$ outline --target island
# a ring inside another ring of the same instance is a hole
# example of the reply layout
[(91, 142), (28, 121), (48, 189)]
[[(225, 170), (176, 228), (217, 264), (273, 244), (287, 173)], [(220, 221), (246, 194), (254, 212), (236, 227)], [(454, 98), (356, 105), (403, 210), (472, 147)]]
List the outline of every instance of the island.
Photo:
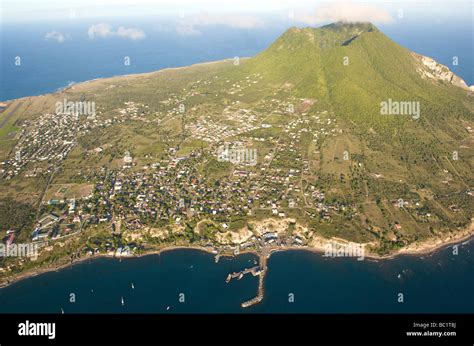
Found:
[(370, 23), (337, 23), (316, 28), (290, 28), (264, 51), (252, 58), (231, 57), (227, 60), (167, 69), (150, 73), (113, 77), (75, 84), (51, 94), (5, 101), (0, 108), (0, 239), (0, 284), (7, 285), (15, 280), (101, 256), (124, 258), (180, 248), (197, 248), (220, 256), (235, 256), (245, 252), (258, 253), (259, 263), (222, 279), (229, 282), (247, 275), (260, 276), (257, 297), (241, 304), (245, 308), (262, 300), (267, 259), (273, 252), (296, 248), (319, 252), (326, 257), (385, 258), (400, 254), (419, 254), (466, 239), (474, 234), (474, 90), (445, 66), (396, 44)]

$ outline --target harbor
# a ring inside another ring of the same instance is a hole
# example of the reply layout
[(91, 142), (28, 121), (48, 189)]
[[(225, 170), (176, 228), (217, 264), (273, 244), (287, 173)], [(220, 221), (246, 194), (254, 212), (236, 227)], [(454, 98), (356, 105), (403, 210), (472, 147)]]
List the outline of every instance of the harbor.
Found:
[(232, 273), (227, 276), (226, 281), (228, 283), (233, 279), (237, 278), (237, 280), (239, 280), (245, 275), (250, 273), (251, 274), (254, 276), (256, 276), (260, 275), (261, 271), (259, 266), (253, 266), (255, 267), (248, 268), (241, 271)]
[(234, 279), (241, 280), (246, 274), (250, 274), (253, 276), (259, 276), (259, 281), (257, 295), (253, 298), (249, 300), (245, 301), (241, 304), (242, 308), (250, 307), (262, 301), (264, 296), (264, 283), (265, 277), (267, 270), (267, 260), (270, 255), (265, 253), (259, 256), (259, 265), (249, 268), (247, 268), (241, 271), (228, 274), (226, 281), (228, 283)]
[[(453, 255), (452, 248), (446, 248), (427, 256), (399, 256), (387, 261), (359, 261), (348, 258), (329, 259), (313, 252), (300, 250), (272, 251), (271, 257), (262, 258), (250, 253), (244, 253), (234, 257), (222, 256), (218, 264), (214, 263), (213, 254), (195, 249), (176, 249), (156, 254), (121, 260), (110, 257), (96, 257), (92, 260), (79, 262), (65, 269), (34, 276), (0, 289), (0, 305), (3, 313), (45, 313), (60, 314), (62, 308), (65, 314), (78, 313), (163, 313), (169, 311), (176, 313), (313, 313), (317, 311), (325, 313), (356, 313), (370, 310), (379, 313), (403, 313), (420, 312), (435, 313), (439, 307), (436, 302), (443, 301), (452, 313), (468, 313), (474, 310), (474, 282), (470, 280), (462, 282), (465, 275), (474, 275), (473, 241), (463, 244), (459, 243), (459, 255)], [(236, 278), (225, 284), (227, 274), (257, 266), (268, 270), (254, 277), (249, 272), (240, 280)], [(393, 288), (401, 285), (410, 293), (404, 304), (399, 304)], [(186, 294), (185, 304), (180, 302), (176, 287), (183, 287), (180, 291)], [(64, 292), (76, 293), (76, 302), (72, 303)], [(288, 299), (289, 293), (293, 293), (295, 298), (291, 303)], [(74, 291), (64, 291), (74, 286)], [(338, 281), (345, 285), (334, 285)], [(438, 276), (431, 275), (436, 270)], [(316, 287), (319, 294), (314, 294)]]

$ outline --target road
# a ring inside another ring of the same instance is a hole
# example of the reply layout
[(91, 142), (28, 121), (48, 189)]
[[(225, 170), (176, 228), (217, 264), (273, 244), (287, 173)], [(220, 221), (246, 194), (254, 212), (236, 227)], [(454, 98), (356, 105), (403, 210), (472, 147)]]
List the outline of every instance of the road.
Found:
[(6, 111), (3, 113), (7, 113), (3, 118), (1, 122), (0, 123), (0, 128), (1, 128), (7, 124), (10, 119), (15, 113), (20, 106), (22, 105), (22, 102), (18, 102), (12, 109), (12, 107), (8, 107)]
[(56, 169), (54, 169), (49, 178), (48, 181), (45, 186), (44, 190), (43, 190), (40, 198), (35, 218), (35, 221), (38, 220), (40, 211), (41, 211), (41, 207), (43, 202), (43, 200), (50, 185), (56, 172)]

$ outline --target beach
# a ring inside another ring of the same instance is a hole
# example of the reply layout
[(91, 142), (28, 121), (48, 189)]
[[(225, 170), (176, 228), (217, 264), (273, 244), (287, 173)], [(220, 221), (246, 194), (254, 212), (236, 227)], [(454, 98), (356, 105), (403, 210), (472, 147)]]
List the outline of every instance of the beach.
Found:
[[(414, 243), (400, 249), (393, 253), (386, 255), (381, 255), (371, 252), (365, 252), (364, 257), (368, 259), (379, 260), (393, 259), (399, 256), (423, 256), (440, 250), (452, 245), (458, 244), (471, 239), (474, 235), (474, 222), (469, 226), (461, 231), (440, 237), (436, 237), (428, 239), (426, 241)], [(6, 280), (0, 281), (0, 288), (5, 287), (13, 283), (48, 272), (54, 271), (58, 271), (83, 262), (100, 258), (115, 258), (126, 259), (152, 255), (157, 255), (166, 252), (183, 249), (199, 250), (211, 254), (215, 254), (216, 249), (200, 246), (168, 246), (151, 250), (139, 255), (124, 256), (118, 257), (107, 254), (98, 254), (82, 257), (73, 261), (39, 269), (23, 272)], [(319, 254), (324, 254), (327, 249), (328, 244), (349, 244), (340, 240), (329, 239), (318, 237), (314, 246), (286, 246), (270, 247), (265, 250), (268, 258), (272, 253), (287, 251), (298, 250), (311, 252)], [(261, 257), (261, 252), (251, 249), (240, 251), (240, 254), (253, 254)], [(224, 257), (233, 257), (236, 255), (231, 252), (219, 252), (219, 256)]]

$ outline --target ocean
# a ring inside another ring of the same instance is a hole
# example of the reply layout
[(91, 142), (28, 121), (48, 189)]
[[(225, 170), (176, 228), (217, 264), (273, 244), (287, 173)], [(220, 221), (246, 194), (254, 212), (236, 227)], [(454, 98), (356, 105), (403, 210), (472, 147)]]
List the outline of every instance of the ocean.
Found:
[[(225, 281), (227, 274), (253, 266), (257, 257), (251, 254), (245, 254), (230, 258), (221, 258), (217, 264), (212, 254), (190, 249), (181, 249), (135, 258), (122, 259), (104, 258), (91, 259), (60, 270), (43, 274), (16, 282), (0, 290), (0, 313), (62, 313), (121, 313), (441, 313), (474, 313), (474, 241), (459, 244), (458, 255), (454, 255), (452, 245), (428, 255), (418, 256), (402, 256), (378, 261), (367, 259), (360, 261), (354, 258), (324, 258), (321, 253), (298, 250), (283, 251), (272, 254), (268, 262), (264, 299), (259, 304), (243, 309), (240, 304), (256, 295), (258, 283), (257, 278), (247, 274), (240, 280)], [(403, 302), (399, 302), (399, 293), (403, 294)]]

